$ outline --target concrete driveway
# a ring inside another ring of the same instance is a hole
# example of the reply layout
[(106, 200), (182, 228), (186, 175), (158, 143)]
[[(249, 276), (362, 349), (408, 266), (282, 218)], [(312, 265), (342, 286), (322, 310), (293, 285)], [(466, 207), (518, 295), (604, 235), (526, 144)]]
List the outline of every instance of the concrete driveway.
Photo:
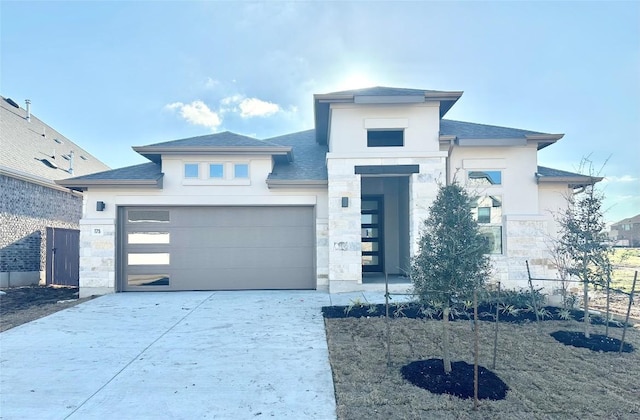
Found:
[(193, 419), (204, 418), (227, 419), (291, 418), (302, 419), (335, 419), (335, 398), (322, 317), (320, 307), (331, 303), (330, 294), (316, 291), (249, 291), (245, 292), (218, 292), (126, 293), (107, 295), (10, 330), (0, 334), (0, 417), (4, 419)]

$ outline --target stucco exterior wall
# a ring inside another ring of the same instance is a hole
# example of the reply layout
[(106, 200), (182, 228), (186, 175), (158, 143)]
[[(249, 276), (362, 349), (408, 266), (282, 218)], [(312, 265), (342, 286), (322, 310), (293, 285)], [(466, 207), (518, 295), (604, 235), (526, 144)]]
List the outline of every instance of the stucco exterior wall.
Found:
[[(331, 120), (329, 138), (329, 149), (331, 153), (340, 154), (349, 154), (356, 153), (363, 157), (368, 156), (382, 156), (381, 152), (388, 151), (396, 155), (410, 155), (415, 153), (434, 152), (439, 151), (439, 102), (429, 103), (393, 105), (331, 104)], [(367, 148), (367, 128), (404, 129), (404, 147), (383, 147)]]
[[(220, 159), (208, 159), (204, 157), (183, 156), (179, 158), (168, 157), (163, 160), (164, 183), (162, 189), (130, 188), (92, 188), (85, 193), (85, 211), (81, 225), (80, 284), (82, 296), (114, 292), (116, 284), (116, 245), (115, 234), (118, 207), (142, 205), (147, 206), (274, 206), (278, 205), (305, 206), (314, 206), (316, 214), (316, 244), (317, 288), (328, 287), (328, 232), (327, 191), (323, 188), (288, 188), (269, 189), (266, 183), (267, 176), (271, 171), (271, 159), (262, 157), (224, 157), (225, 162), (250, 163), (250, 179), (236, 183), (232, 182), (210, 181), (204, 178), (198, 183), (183, 178), (183, 163), (188, 162), (219, 163)], [(105, 210), (100, 212), (96, 209), (96, 201), (104, 201)]]
[(78, 229), (82, 211), (82, 195), (29, 182), (0, 174), (0, 287), (34, 284), (45, 281), (46, 255), (46, 227)]

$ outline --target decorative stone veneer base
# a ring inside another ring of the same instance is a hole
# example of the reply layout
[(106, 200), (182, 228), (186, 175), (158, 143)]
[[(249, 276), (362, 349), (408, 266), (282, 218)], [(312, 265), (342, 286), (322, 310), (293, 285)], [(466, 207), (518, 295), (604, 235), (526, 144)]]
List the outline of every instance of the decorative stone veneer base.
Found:
[(80, 224), (80, 293), (81, 297), (97, 294), (113, 293), (115, 290), (115, 221), (112, 219), (83, 219)]

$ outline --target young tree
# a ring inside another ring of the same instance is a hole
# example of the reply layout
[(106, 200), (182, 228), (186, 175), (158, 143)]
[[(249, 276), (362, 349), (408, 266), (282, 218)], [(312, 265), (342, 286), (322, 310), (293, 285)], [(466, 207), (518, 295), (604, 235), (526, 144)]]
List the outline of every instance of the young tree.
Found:
[(589, 285), (604, 285), (611, 270), (610, 258), (611, 254), (611, 249), (605, 229), (602, 206), (603, 194), (597, 191), (594, 186), (597, 179), (592, 177), (593, 181), (592, 185), (588, 185), (580, 192), (569, 197), (567, 210), (561, 215), (559, 222), (561, 229), (558, 251), (568, 258), (566, 269), (569, 274), (578, 278), (583, 285), (584, 327), (585, 338), (590, 338), (590, 322), (588, 300), (588, 293)]
[(414, 287), (414, 292), (422, 302), (435, 301), (443, 306), (443, 358), (445, 373), (451, 373), (451, 362), (449, 352), (449, 318), (452, 305), (456, 301), (469, 296), (484, 283), (490, 272), (489, 251), (488, 241), (481, 233), (471, 213), (471, 199), (465, 190), (456, 183), (445, 186), (441, 186), (437, 196), (430, 208), (429, 216), (424, 222), (419, 243), (419, 249), (411, 262), (411, 277)]

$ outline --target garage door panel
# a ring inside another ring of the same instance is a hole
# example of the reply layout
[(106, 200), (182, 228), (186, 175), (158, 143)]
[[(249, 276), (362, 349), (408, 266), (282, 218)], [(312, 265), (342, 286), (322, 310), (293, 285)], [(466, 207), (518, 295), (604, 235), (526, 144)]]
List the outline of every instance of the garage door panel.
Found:
[(235, 268), (252, 267), (266, 269), (285, 267), (308, 267), (313, 263), (312, 248), (306, 247), (297, 247), (293, 248), (276, 249), (254, 248), (247, 248), (237, 249), (232, 248), (218, 249), (214, 252), (204, 249), (179, 250), (172, 253), (171, 265), (174, 270), (189, 270), (201, 266), (214, 270), (224, 268)]
[(263, 226), (249, 227), (232, 227), (227, 226), (223, 227), (194, 229), (195, 228), (174, 228), (170, 230), (172, 241), (179, 243), (181, 247), (196, 248), (200, 247), (213, 248), (240, 247), (263, 247), (267, 248), (293, 246), (308, 246), (314, 240), (314, 232), (308, 227), (267, 227)]
[[(149, 266), (133, 265), (126, 268), (125, 280), (128, 276), (135, 279), (124, 285), (125, 290), (230, 290), (253, 289), (315, 289), (315, 224), (313, 207), (161, 207), (146, 209), (150, 211), (170, 211), (170, 222), (149, 224), (125, 222), (125, 238), (131, 244), (125, 244), (124, 259), (130, 253), (168, 252), (170, 263), (164, 266), (150, 265)], [(157, 280), (161, 286), (138, 286), (147, 280), (145, 274), (157, 276), (167, 274), (169, 285)], [(132, 261), (156, 263), (147, 255), (138, 255)], [(155, 232), (155, 236), (147, 234), (127, 235), (143, 231)]]
[(270, 270), (267, 276), (264, 270), (257, 268), (225, 269), (220, 269), (213, 271), (197, 268), (187, 275), (183, 274), (175, 274), (172, 279), (175, 288), (175, 283), (184, 283), (188, 282), (191, 286), (190, 290), (234, 290), (257, 289), (315, 289), (315, 283), (309, 278), (307, 269), (301, 268), (294, 268), (282, 267), (274, 270)]
[[(253, 207), (218, 207), (212, 212), (211, 208), (204, 207), (204, 208), (195, 207), (193, 208), (183, 209), (179, 213), (173, 212), (171, 216), (171, 222), (173, 226), (196, 227), (202, 227), (206, 228), (235, 226), (239, 227), (246, 226), (275, 226), (279, 227), (286, 226), (309, 226), (309, 220), (308, 216), (311, 211), (300, 211), (301, 208), (273, 207), (263, 207), (258, 211)], [(259, 218), (255, 218), (259, 212)]]

